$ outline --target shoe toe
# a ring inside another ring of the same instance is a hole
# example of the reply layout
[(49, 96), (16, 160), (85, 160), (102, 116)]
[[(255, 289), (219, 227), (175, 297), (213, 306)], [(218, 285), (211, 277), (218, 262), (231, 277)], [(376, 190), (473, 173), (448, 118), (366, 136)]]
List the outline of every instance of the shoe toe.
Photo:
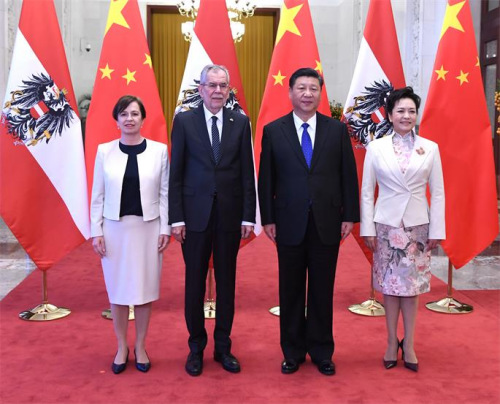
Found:
[(334, 375), (336, 371), (335, 364), (330, 360), (323, 360), (318, 363), (317, 364), (319, 372), (325, 375)]

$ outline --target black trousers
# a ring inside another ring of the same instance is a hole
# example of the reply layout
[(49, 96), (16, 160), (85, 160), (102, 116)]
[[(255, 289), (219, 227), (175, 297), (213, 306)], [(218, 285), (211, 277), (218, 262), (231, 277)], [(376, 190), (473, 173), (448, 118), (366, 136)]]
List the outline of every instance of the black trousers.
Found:
[(214, 335), (215, 351), (222, 353), (229, 353), (231, 349), (231, 341), (230, 337), (234, 315), (236, 264), (241, 236), (241, 230), (233, 232), (222, 231), (219, 223), (216, 203), (215, 199), (209, 224), (206, 231), (200, 232), (187, 231), (182, 248), (185, 265), (185, 318), (189, 334), (188, 344), (191, 351), (198, 353), (203, 351), (207, 343), (207, 333), (205, 328), (204, 309), (204, 303), (206, 288), (206, 281), (210, 257), (213, 251), (214, 274), (216, 283), (216, 314)]
[[(325, 359), (331, 359), (334, 351), (334, 342), (332, 329), (333, 315), (333, 292), (339, 243), (332, 245), (325, 245), (320, 240), (313, 217), (310, 211), (305, 238), (299, 245), (287, 245), (277, 244), (279, 267), (280, 338), (281, 346), (285, 358), (299, 360), (304, 358), (307, 352), (315, 363)], [(305, 306), (307, 300), (307, 315)]]

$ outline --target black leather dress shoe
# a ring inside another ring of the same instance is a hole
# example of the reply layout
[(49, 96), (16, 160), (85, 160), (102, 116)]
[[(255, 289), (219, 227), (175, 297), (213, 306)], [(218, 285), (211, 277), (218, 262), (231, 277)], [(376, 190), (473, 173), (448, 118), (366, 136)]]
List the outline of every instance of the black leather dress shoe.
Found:
[(201, 375), (203, 368), (203, 352), (198, 353), (190, 352), (187, 358), (185, 369), (188, 374), (192, 376), (197, 376)]
[(221, 363), (223, 368), (227, 371), (232, 373), (236, 373), (240, 372), (241, 368), (240, 369), (240, 364), (236, 357), (230, 353), (222, 353), (214, 352), (214, 360)]
[[(141, 363), (137, 362), (137, 358), (135, 356), (135, 363), (136, 369), (140, 371), (145, 373), (149, 371), (151, 367), (151, 362), (149, 361), (146, 363)], [(134, 351), (134, 355), (136, 355), (135, 352), (135, 348)], [(146, 354), (147, 356), (147, 351)]]
[(126, 360), (125, 362), (121, 364), (117, 364), (113, 362), (111, 368), (114, 374), (119, 374), (123, 372), (126, 368), (128, 361), (128, 356), (129, 352), (127, 349), (127, 355)]
[(396, 367), (397, 365), (397, 361), (398, 351), (400, 347), (400, 343), (398, 340), (398, 344), (396, 352), (396, 360), (386, 360), (384, 357), (383, 362), (384, 366), (386, 369), (390, 369)]
[(336, 370), (335, 365), (332, 361), (327, 359), (316, 363), (316, 364), (318, 368), (319, 372), (325, 375), (334, 375)]
[(404, 342), (404, 337), (403, 339), (400, 343), (400, 345), (402, 352), (402, 358), (404, 362), (404, 367), (411, 370), (415, 372), (418, 372), (418, 367), (419, 369), (418, 363), (407, 362), (405, 358), (403, 346)]
[(299, 368), (301, 363), (305, 362), (305, 358), (303, 358), (298, 360), (292, 359), (286, 359), (282, 362), (281, 367), (281, 372), (284, 374), (291, 374), (296, 372)]

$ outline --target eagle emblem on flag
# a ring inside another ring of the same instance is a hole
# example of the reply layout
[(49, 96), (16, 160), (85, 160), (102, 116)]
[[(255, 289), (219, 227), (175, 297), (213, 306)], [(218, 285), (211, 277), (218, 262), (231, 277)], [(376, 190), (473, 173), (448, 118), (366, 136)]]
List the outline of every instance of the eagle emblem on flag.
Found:
[(11, 99), (5, 103), (2, 113), (2, 122), (6, 124), (8, 132), (16, 142), (20, 141), (27, 146), (34, 146), (44, 139), (47, 143), (56, 135), (61, 136), (63, 131), (70, 126), (75, 114), (66, 97), (67, 89), (59, 89), (50, 76), (43, 73), (31, 75), (30, 79), (22, 80), (23, 84), (19, 89), (11, 92)]
[(359, 143), (364, 146), (373, 140), (384, 136), (391, 131), (391, 127), (390, 123), (386, 117), (385, 109), (386, 99), (390, 92), (394, 89), (392, 84), (382, 79), (381, 81), (377, 81), (365, 87), (361, 95), (354, 97), (353, 104), (346, 111), (345, 118), (350, 130), (350, 135)]

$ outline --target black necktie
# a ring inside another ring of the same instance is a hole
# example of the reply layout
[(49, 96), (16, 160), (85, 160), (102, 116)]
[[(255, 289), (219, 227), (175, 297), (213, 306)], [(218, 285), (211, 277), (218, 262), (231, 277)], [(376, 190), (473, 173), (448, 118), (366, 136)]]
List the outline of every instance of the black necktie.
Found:
[(212, 146), (214, 158), (214, 159), (217, 165), (220, 159), (220, 140), (219, 131), (217, 125), (217, 117), (213, 115), (212, 120), (212, 127), (211, 131), (212, 137)]

